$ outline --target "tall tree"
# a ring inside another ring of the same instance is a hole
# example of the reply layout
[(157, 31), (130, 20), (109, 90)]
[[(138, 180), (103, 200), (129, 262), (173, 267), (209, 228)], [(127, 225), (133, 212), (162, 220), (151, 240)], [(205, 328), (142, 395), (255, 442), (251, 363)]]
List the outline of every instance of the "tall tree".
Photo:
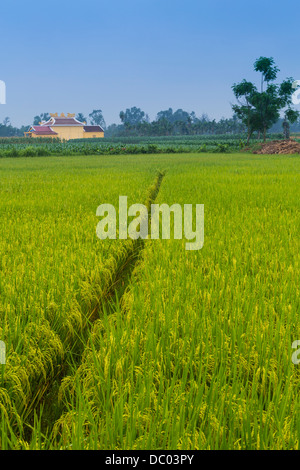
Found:
[(125, 125), (134, 126), (143, 122), (149, 122), (149, 118), (147, 114), (139, 108), (135, 107), (133, 107), (129, 109), (127, 108), (125, 112), (123, 111), (120, 112), (119, 116), (121, 120), (121, 122)]
[(167, 110), (161, 111), (157, 113), (156, 120), (158, 121), (163, 119), (167, 120), (167, 121), (172, 123), (173, 121), (173, 110), (174, 109), (170, 108)]
[(274, 60), (271, 56), (271, 58), (263, 57), (262, 56), (254, 62), (254, 70), (258, 72), (261, 72), (261, 93), (263, 92), (263, 88), (265, 81), (268, 85), (270, 81), (274, 81), (276, 79), (277, 75), (277, 74), (280, 70), (274, 64)]
[(7, 127), (11, 125), (10, 123), (10, 119), (9, 117), (5, 117), (3, 121), (3, 126)]
[(253, 93), (257, 91), (255, 85), (249, 82), (244, 79), (241, 83), (232, 85), (233, 92), (239, 104), (240, 105), (233, 105), (232, 108), (236, 115), (247, 128), (247, 145), (249, 142), (250, 138), (252, 134), (255, 129), (255, 122), (253, 113), (254, 109), (251, 99), (253, 95)]
[(87, 122), (87, 118), (85, 117), (83, 113), (78, 113), (76, 116), (76, 120), (77, 120), (83, 123), (85, 122), (85, 123)]
[[(274, 84), (279, 69), (275, 66), (273, 58), (260, 57), (254, 64), (254, 70), (261, 73), (261, 88), (259, 92), (253, 83), (244, 80), (238, 84), (234, 84), (232, 88), (235, 96), (239, 102), (239, 105), (233, 105), (232, 108), (235, 113), (247, 127), (248, 131), (248, 142), (251, 135), (254, 131), (262, 132), (265, 142), (267, 130), (279, 119), (281, 110), (287, 107), (286, 113), (286, 117), (293, 120), (296, 116), (295, 112), (291, 108), (293, 90), (292, 86), (293, 78), (286, 79), (281, 85)], [(240, 98), (245, 99), (242, 103)]]
[[(174, 113), (171, 107), (167, 110), (161, 111), (157, 113), (156, 119), (158, 120), (165, 119), (171, 123), (179, 122), (183, 122), (187, 123), (191, 119), (191, 115), (187, 112), (181, 109), (177, 109)], [(192, 118), (196, 119), (195, 118), (195, 114), (194, 112)]]
[(102, 112), (103, 111), (99, 109), (97, 110), (93, 110), (89, 115), (90, 121), (92, 125), (97, 125), (101, 126), (104, 130), (106, 129), (106, 125)]
[(39, 122), (48, 121), (50, 118), (50, 114), (48, 113), (41, 113), (41, 114), (34, 117), (33, 125), (38, 125), (41, 123)]

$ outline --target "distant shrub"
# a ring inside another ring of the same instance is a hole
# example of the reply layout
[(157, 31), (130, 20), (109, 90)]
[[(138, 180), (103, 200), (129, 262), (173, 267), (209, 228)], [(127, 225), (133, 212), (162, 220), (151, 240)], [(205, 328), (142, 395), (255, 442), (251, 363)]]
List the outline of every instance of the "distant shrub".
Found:
[(148, 144), (147, 151), (147, 153), (158, 153), (159, 149), (157, 145), (153, 144)]
[(206, 152), (207, 151), (207, 147), (206, 144), (203, 144), (200, 148), (199, 146), (198, 152)]
[(229, 151), (229, 147), (228, 144), (226, 144), (220, 143), (222, 144), (218, 144), (216, 148), (214, 153), (227, 153)]
[(20, 156), (25, 157), (29, 157), (38, 156), (38, 149), (32, 146), (28, 146), (20, 151)]
[(12, 147), (8, 149), (3, 151), (2, 153), (4, 157), (8, 157), (9, 158), (14, 157), (12, 158), (20, 156), (20, 154), (19, 150), (15, 147)]

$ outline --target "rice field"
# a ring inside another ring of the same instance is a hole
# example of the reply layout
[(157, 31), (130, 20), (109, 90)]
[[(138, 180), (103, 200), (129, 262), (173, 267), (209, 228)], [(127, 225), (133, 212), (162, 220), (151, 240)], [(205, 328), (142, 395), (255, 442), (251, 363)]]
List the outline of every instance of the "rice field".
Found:
[[(166, 450), (229, 449), (299, 449), (300, 428), (299, 391), (300, 366), (292, 362), (292, 342), (300, 338), (299, 299), (300, 156), (279, 156), (235, 154), (189, 154), (54, 157), (6, 159), (0, 160), (0, 339), (6, 343), (6, 364), (1, 365), (0, 400), (1, 424), (0, 449), (162, 449)], [(200, 251), (185, 251), (185, 240), (99, 240), (96, 236), (96, 208), (102, 203), (118, 204), (119, 195), (128, 195), (129, 204), (138, 203), (205, 204), (205, 240)]]

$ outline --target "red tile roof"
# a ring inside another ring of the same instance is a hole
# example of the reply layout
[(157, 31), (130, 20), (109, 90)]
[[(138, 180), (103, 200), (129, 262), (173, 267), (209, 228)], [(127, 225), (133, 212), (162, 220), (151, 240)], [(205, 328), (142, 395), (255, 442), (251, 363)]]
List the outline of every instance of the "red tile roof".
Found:
[(53, 131), (50, 127), (46, 126), (32, 126), (33, 132), (40, 135), (57, 135), (57, 133)]
[(56, 117), (52, 119), (54, 119), (54, 123), (49, 125), (54, 126), (84, 126), (83, 122), (76, 121), (78, 120), (74, 118), (58, 117)]
[(99, 126), (84, 126), (84, 131), (87, 132), (104, 132), (102, 128)]

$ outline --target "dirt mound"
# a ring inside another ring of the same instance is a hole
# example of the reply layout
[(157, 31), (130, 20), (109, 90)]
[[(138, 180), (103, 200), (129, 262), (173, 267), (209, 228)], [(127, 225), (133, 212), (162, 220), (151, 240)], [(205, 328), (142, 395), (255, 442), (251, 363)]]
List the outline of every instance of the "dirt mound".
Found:
[(252, 152), (255, 154), (291, 154), (300, 153), (300, 143), (292, 139), (288, 140), (277, 140), (261, 144), (261, 148)]

